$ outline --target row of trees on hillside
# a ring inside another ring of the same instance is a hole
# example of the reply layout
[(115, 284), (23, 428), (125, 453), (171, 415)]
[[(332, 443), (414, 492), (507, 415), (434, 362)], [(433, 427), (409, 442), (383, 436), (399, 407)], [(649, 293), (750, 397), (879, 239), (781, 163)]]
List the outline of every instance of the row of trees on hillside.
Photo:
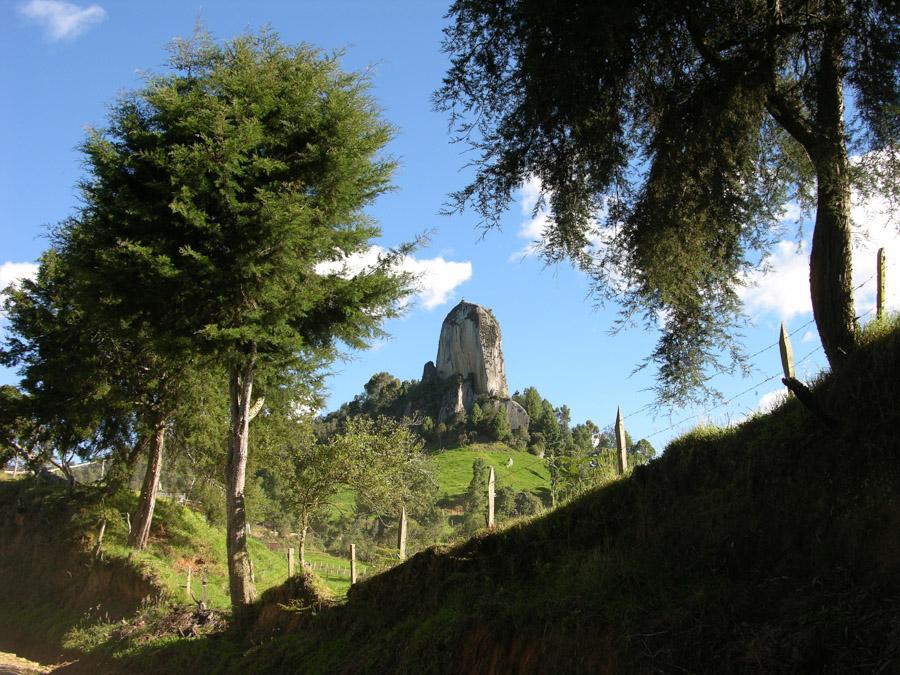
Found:
[[(334, 357), (338, 342), (362, 349), (409, 291), (410, 278), (395, 272), (394, 261), (408, 249), (387, 254), (375, 266), (355, 274), (320, 273), (316, 267), (362, 251), (380, 231), (362, 210), (388, 188), (394, 164), (382, 151), (392, 132), (369, 95), (366, 75), (341, 71), (337, 58), (303, 45), (290, 48), (266, 31), (217, 45), (205, 33), (173, 43), (167, 73), (148, 77), (145, 87), (122, 96), (111, 108), (106, 129), (91, 131), (82, 147), (86, 168), (79, 211), (54, 228), (36, 279), (9, 290), (4, 309), (11, 325), (1, 360), (22, 373), (21, 387), (3, 393), (4, 452), (23, 452), (38, 464), (52, 455), (104, 453), (124, 470), (143, 453), (148, 459), (131, 541), (138, 549), (146, 544), (167, 439), (177, 430), (202, 427), (206, 415), (219, 437), (207, 443), (223, 479), (231, 601), (237, 609), (255, 599), (245, 533), (248, 507), (245, 496), (253, 420), (297, 415), (314, 395), (318, 368)], [(316, 481), (359, 483), (359, 467), (351, 464), (346, 475), (317, 477)], [(299, 510), (315, 507), (287, 485), (283, 492)], [(296, 435), (294, 451), (317, 452)], [(304, 482), (304, 469), (294, 464), (295, 486)], [(332, 452), (351, 452), (333, 445)]]

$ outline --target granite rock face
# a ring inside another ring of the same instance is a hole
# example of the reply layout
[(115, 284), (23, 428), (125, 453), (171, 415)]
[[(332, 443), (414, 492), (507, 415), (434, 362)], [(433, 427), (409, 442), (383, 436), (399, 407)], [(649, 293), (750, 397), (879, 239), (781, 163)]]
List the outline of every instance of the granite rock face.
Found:
[(462, 412), (469, 413), (476, 399), (471, 380), (458, 375), (446, 379), (444, 394), (438, 418), (441, 421), (447, 422), (458, 413)]
[(469, 413), (476, 400), (490, 401), (489, 406), (494, 410), (504, 407), (512, 430), (523, 428), (527, 430), (529, 419), (524, 408), (509, 398), (502, 350), (500, 326), (490, 310), (476, 304), (461, 301), (445, 318), (441, 328), (436, 363), (427, 362), (423, 371), (423, 381), (437, 380), (443, 383), (444, 389), (438, 420), (446, 422), (461, 412)]
[(478, 305), (461, 301), (445, 318), (441, 329), (436, 364), (437, 374), (443, 379), (448, 380), (457, 376), (470, 380), (474, 397), (486, 395), (505, 399), (508, 395), (499, 324), (490, 311)]

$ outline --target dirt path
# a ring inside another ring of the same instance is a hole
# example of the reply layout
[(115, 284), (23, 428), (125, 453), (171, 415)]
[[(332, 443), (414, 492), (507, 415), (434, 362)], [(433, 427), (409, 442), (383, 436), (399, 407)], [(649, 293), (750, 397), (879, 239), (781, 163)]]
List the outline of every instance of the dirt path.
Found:
[(9, 653), (0, 652), (0, 675), (22, 675), (38, 673), (48, 673), (52, 671), (52, 667), (43, 665), (21, 658)]

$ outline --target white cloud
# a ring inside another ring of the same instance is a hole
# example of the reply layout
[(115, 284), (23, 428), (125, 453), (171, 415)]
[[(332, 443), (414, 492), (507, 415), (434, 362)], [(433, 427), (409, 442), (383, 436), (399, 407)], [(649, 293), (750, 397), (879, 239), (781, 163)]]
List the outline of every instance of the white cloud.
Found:
[(400, 269), (419, 275), (417, 286), (417, 294), (426, 309), (431, 309), (446, 303), (454, 289), (472, 276), (472, 262), (461, 262), (447, 261), (442, 257), (418, 260), (411, 256), (406, 256)]
[(814, 341), (817, 337), (816, 333), (811, 330), (806, 330), (801, 339), (801, 343), (806, 344)]
[[(871, 311), (875, 302), (875, 283), (876, 253), (879, 248), (885, 248), (888, 264), (886, 291), (886, 304), (889, 311), (900, 309), (900, 268), (891, 273), (891, 262), (900, 259), (900, 235), (896, 223), (892, 222), (888, 203), (883, 197), (865, 201), (854, 195), (851, 217), (854, 224), (852, 265), (854, 286), (863, 286), (855, 291), (856, 311), (861, 316)], [(768, 272), (756, 271), (744, 278), (748, 285), (738, 291), (747, 311), (753, 317), (770, 312), (785, 322), (796, 316), (811, 313), (809, 282), (809, 248), (805, 242), (779, 241), (764, 261)], [(788, 211), (795, 217), (798, 212), (790, 206)]]
[(772, 411), (787, 399), (787, 390), (782, 387), (782, 388), (768, 392), (760, 398), (755, 409), (755, 412), (764, 414)]
[(34, 279), (38, 270), (38, 264), (30, 262), (12, 262), (8, 261), (0, 265), (0, 294), (9, 285), (24, 279)]
[(48, 38), (52, 41), (57, 41), (75, 38), (86, 31), (91, 25), (103, 21), (107, 15), (106, 11), (99, 5), (95, 4), (85, 7), (60, 0), (31, 0), (19, 8), (20, 14), (30, 20), (42, 26)]
[(12, 262), (8, 261), (0, 265), (0, 337), (3, 337), (3, 328), (2, 324), (5, 323), (5, 314), (3, 311), (3, 303), (6, 297), (4, 292), (7, 287), (12, 284), (16, 284), (24, 278), (32, 279), (36, 276), (38, 269), (38, 264), (29, 262)]
[(528, 240), (528, 244), (511, 254), (508, 260), (512, 262), (518, 262), (523, 259), (539, 252), (549, 220), (546, 209), (541, 208), (536, 215), (533, 210), (537, 204), (541, 194), (541, 183), (538, 177), (532, 176), (519, 189), (521, 204), (521, 212), (525, 219), (520, 225), (517, 236)]
[(900, 229), (897, 221), (891, 219), (890, 206), (885, 198), (878, 197), (866, 202), (855, 198), (850, 211), (854, 226), (853, 275), (854, 286), (863, 285), (855, 291), (856, 314), (863, 315), (874, 310), (876, 298), (876, 285), (875, 281), (877, 250), (884, 247), (887, 263), (885, 297), (886, 310), (891, 311), (900, 310), (900, 265), (896, 265), (900, 257)]
[(745, 310), (752, 316), (772, 312), (785, 322), (793, 317), (811, 312), (809, 288), (809, 254), (805, 242), (797, 243), (790, 241), (778, 241), (773, 252), (764, 257), (765, 270), (755, 271), (745, 277), (745, 285), (739, 289), (739, 294), (744, 304)]
[[(415, 295), (425, 308), (429, 310), (446, 303), (455, 289), (472, 276), (472, 262), (458, 262), (445, 260), (442, 256), (426, 259), (418, 259), (411, 255), (405, 255), (398, 267), (398, 271), (407, 272), (417, 275)], [(347, 275), (353, 275), (376, 264), (379, 258), (386, 251), (382, 247), (373, 246), (363, 252), (355, 254), (344, 260), (319, 264), (315, 270), (320, 274), (339, 273)]]

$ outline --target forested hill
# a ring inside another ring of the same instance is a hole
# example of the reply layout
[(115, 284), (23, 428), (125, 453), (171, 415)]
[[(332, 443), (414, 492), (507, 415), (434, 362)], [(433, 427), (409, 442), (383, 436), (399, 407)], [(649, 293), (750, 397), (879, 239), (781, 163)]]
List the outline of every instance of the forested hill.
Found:
[[(437, 422), (442, 393), (440, 382), (413, 380), (401, 381), (386, 371), (371, 376), (362, 393), (317, 420), (317, 431), (321, 438), (335, 433), (346, 419), (362, 416), (376, 417), (381, 416), (408, 421), (432, 449), (467, 445), (474, 442), (499, 442), (519, 450), (526, 450), (540, 457), (553, 456), (583, 460), (598, 456), (614, 447), (612, 423), (601, 426), (590, 419), (574, 424), (568, 405), (552, 403), (533, 386), (514, 392), (510, 398), (524, 408), (529, 418), (528, 428), (512, 431), (502, 409), (491, 407), (488, 401), (476, 401), (469, 413), (458, 413), (446, 422)], [(627, 435), (631, 465), (647, 463), (657, 452), (646, 438), (635, 442)]]
[(182, 669), (188, 663), (226, 672), (386, 673), (709, 672), (711, 663), (717, 672), (897, 672), (900, 665), (900, 454), (896, 432), (900, 425), (900, 332), (871, 330), (864, 346), (841, 371), (814, 384), (811, 394), (830, 422), (792, 398), (776, 410), (729, 429), (701, 428), (672, 443), (660, 459), (547, 515), (475, 537), (456, 546), (423, 551), (404, 564), (352, 587), (346, 604), (295, 616), (295, 631), (225, 659), (205, 646), (149, 646), (119, 665), (137, 671), (148, 655)]

